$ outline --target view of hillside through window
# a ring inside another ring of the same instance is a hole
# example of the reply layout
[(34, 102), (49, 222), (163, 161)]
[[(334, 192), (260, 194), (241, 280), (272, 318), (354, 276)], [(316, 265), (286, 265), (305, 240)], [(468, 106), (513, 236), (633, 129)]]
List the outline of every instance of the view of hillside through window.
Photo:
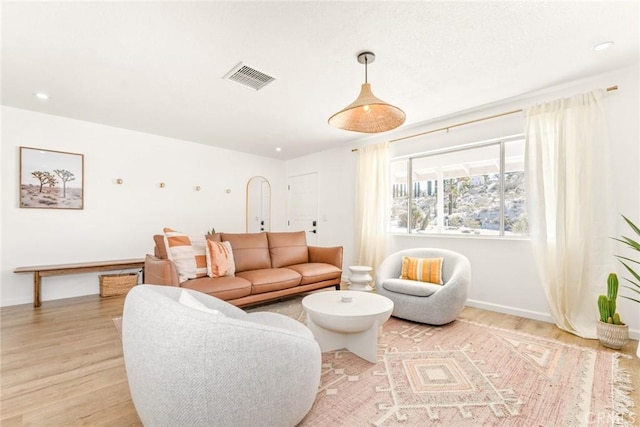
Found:
[(525, 201), (524, 176), (524, 139), (518, 138), (442, 153), (393, 161), (391, 165), (392, 193), (391, 232), (459, 234), (504, 236), (509, 235), (526, 235), (528, 231)]

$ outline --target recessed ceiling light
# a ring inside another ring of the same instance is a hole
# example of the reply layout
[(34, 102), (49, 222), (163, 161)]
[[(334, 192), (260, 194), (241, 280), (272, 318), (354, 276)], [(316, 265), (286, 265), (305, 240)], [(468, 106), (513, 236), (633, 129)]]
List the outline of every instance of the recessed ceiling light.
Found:
[(276, 147), (275, 150), (277, 152), (281, 152), (282, 150), (282, 148), (280, 147)]
[(49, 99), (49, 97), (46, 93), (40, 92), (38, 92), (34, 94), (37, 98), (44, 101)]
[(602, 51), (607, 49), (611, 47), (614, 43), (613, 41), (607, 41), (594, 45), (593, 50), (596, 51)]

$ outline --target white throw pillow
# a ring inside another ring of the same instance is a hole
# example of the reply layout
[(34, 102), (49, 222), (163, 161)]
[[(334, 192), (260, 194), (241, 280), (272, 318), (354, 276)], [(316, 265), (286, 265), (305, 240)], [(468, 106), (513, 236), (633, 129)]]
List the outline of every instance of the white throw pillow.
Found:
[(168, 228), (163, 228), (164, 240), (167, 253), (168, 259), (174, 262), (179, 276), (179, 282), (182, 283), (186, 280), (201, 277), (206, 277), (207, 273), (205, 242), (205, 236), (189, 236), (181, 232)]
[(216, 314), (220, 314), (219, 310), (212, 309), (208, 307), (198, 300), (192, 295), (190, 293), (183, 289), (179, 298), (179, 303), (188, 307), (205, 312)]

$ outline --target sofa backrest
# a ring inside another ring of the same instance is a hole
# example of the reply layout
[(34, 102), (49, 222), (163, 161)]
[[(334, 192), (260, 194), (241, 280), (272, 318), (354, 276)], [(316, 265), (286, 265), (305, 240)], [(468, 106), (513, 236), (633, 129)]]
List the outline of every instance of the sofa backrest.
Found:
[(300, 231), (296, 232), (267, 232), (268, 243), (271, 260), (271, 266), (274, 268), (284, 267), (297, 264), (301, 264), (309, 262), (309, 258), (305, 231)]
[(154, 256), (160, 259), (168, 259), (167, 251), (166, 248), (164, 240), (164, 235), (154, 235), (153, 238), (155, 244), (154, 249)]
[(241, 233), (237, 234), (229, 233), (221, 233), (222, 241), (228, 241), (232, 247), (236, 273), (249, 270), (264, 269), (271, 268), (271, 263), (267, 235), (266, 231), (261, 233)]
[[(268, 268), (277, 268), (309, 262), (309, 254), (306, 239), (306, 234), (303, 230), (296, 232), (273, 232), (251, 233), (216, 233), (212, 235), (206, 235), (207, 239), (218, 242), (228, 241), (232, 247), (236, 272)], [(154, 254), (157, 258), (168, 259), (165, 245), (164, 236), (160, 234), (152, 236), (155, 243)]]

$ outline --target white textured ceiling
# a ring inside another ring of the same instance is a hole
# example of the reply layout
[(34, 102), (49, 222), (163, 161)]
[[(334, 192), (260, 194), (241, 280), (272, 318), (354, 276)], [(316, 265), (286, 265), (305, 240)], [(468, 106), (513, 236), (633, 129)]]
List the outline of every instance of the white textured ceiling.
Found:
[[(361, 139), (364, 135), (331, 128), (326, 119), (355, 99), (364, 78), (364, 67), (356, 61), (356, 53), (366, 49), (377, 53), (376, 62), (369, 66), (369, 80), (375, 95), (402, 108), (408, 117), (405, 126), (576, 79), (639, 63), (639, 5), (635, 1), (508, 1), (336, 2), (332, 1), (246, 2), (2, 2), (2, 104), (272, 157), (289, 159)], [(221, 78), (240, 61), (277, 78), (258, 93)], [(611, 49), (596, 54), (593, 45), (606, 39), (617, 42)], [(32, 95), (41, 90), (52, 97), (44, 103)]]

